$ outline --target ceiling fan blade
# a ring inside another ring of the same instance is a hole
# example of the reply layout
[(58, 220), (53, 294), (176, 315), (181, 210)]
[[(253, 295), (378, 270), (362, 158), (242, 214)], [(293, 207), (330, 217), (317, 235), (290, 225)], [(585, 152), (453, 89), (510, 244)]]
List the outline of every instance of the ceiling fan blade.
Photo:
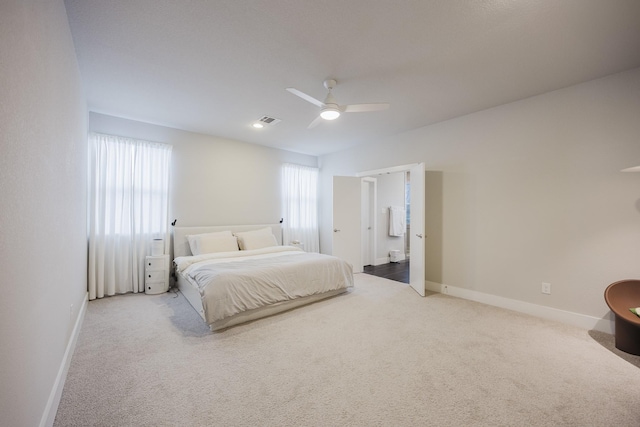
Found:
[(321, 108), (325, 106), (326, 105), (322, 102), (294, 88), (286, 88), (287, 91)]
[(311, 122), (307, 128), (308, 129), (314, 128), (315, 127), (322, 121), (323, 121), (322, 117), (319, 116)]
[(364, 112), (385, 110), (389, 108), (391, 104), (385, 103), (372, 103), (368, 104), (354, 104), (341, 106), (340, 109), (345, 112)]

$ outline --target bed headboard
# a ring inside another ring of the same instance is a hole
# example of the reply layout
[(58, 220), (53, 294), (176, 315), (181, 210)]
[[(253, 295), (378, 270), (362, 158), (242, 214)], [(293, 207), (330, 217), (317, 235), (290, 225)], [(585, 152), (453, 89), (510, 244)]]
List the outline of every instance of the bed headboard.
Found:
[(192, 255), (186, 236), (189, 235), (214, 232), (224, 231), (228, 230), (232, 232), (239, 232), (255, 230), (267, 227), (271, 227), (279, 245), (282, 245), (282, 229), (281, 224), (265, 224), (261, 225), (243, 225), (221, 226), (207, 226), (185, 227), (173, 227), (173, 258), (181, 256), (188, 256)]

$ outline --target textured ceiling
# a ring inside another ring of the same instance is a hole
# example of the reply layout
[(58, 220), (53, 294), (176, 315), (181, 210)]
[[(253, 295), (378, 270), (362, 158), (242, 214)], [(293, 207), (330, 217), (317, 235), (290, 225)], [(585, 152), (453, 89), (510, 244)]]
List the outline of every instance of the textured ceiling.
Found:
[[(89, 107), (91, 111), (304, 153), (320, 155), (357, 145), (375, 142), (379, 138), (640, 66), (640, 1), (634, 0), (153, 0), (65, 0)], [(388, 111), (346, 114), (334, 122), (323, 122), (312, 130), (306, 127), (319, 114), (318, 108), (285, 91), (285, 87), (294, 87), (323, 101), (326, 92), (321, 82), (331, 76), (339, 82), (333, 92), (340, 104), (390, 102)], [(259, 131), (249, 125), (265, 114), (283, 121)]]

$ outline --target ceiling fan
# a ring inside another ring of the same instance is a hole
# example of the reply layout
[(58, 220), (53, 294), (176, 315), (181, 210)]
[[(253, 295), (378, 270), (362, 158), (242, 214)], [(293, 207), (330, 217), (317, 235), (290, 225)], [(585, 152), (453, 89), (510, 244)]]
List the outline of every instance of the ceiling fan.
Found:
[(344, 112), (364, 112), (384, 110), (389, 108), (389, 103), (383, 103), (354, 104), (346, 105), (339, 105), (332, 93), (332, 89), (336, 86), (337, 82), (335, 79), (329, 79), (324, 81), (324, 87), (329, 91), (323, 103), (309, 95), (294, 88), (286, 88), (287, 91), (321, 108), (320, 114), (308, 127), (309, 129), (315, 127), (322, 119), (327, 120), (332, 120), (336, 119)]

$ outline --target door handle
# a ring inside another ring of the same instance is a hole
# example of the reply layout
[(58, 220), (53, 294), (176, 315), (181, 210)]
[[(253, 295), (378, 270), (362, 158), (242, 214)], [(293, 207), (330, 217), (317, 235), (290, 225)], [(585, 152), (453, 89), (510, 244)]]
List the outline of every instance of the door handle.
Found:
[(416, 236), (422, 239), (423, 237), (423, 235), (421, 234), (416, 234)]
[(332, 231), (337, 232), (342, 231), (338, 229), (333, 228), (335, 229)]

